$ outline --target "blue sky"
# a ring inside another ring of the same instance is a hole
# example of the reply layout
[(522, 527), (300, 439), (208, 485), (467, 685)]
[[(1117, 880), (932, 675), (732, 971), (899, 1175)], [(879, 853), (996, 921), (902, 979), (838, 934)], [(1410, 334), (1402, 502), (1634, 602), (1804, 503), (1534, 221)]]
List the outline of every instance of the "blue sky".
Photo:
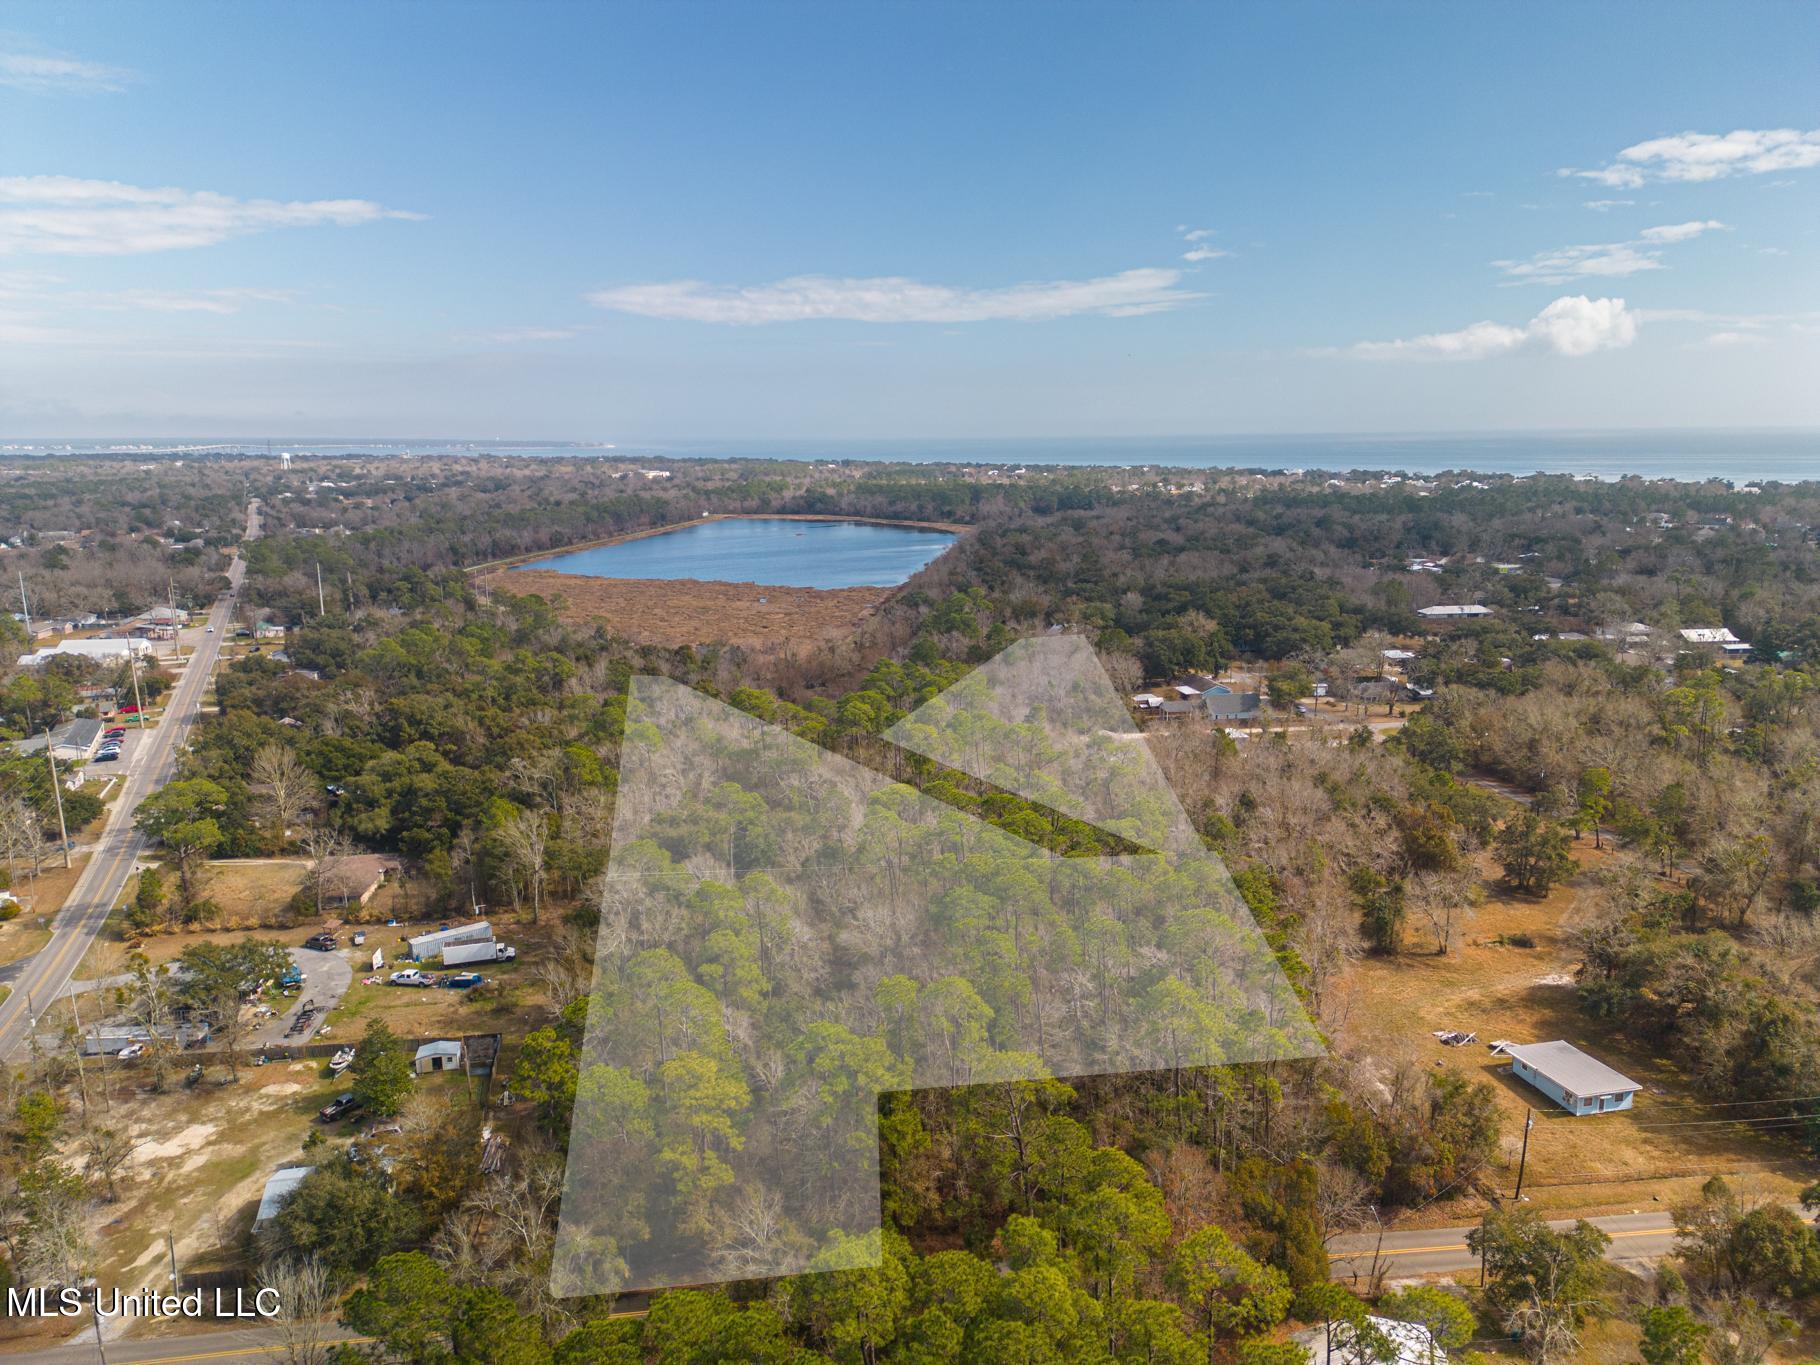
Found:
[(1782, 4), (1561, 6), (1032, 4), (991, 5), (13, 4), (0, 14), (0, 435), (357, 434), (604, 440), (1092, 435), (1820, 424), (1820, 8)]

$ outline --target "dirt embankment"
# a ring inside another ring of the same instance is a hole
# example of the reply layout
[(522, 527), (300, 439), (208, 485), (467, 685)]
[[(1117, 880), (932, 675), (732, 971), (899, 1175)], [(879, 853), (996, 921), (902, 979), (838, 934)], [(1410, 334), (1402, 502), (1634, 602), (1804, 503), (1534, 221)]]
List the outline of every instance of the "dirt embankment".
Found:
[(603, 624), (611, 633), (642, 643), (669, 647), (721, 643), (762, 650), (847, 636), (896, 589), (876, 587), (820, 589), (706, 581), (605, 579), (534, 568), (484, 574), (479, 583), (518, 595), (535, 594), (560, 603), (559, 613), (565, 621), (579, 625)]

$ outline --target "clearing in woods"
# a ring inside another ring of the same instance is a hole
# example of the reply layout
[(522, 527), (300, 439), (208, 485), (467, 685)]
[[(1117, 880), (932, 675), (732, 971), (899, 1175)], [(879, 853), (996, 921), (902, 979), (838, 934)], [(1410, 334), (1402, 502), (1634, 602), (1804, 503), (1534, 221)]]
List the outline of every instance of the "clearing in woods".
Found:
[[(1420, 928), (1412, 925), (1399, 958), (1365, 957), (1349, 971), (1350, 1002), (1337, 1040), (1348, 1056), (1367, 1057), (1383, 1078), (1399, 1067), (1443, 1068), (1493, 1085), (1500, 1114), (1502, 1161), (1488, 1179), (1507, 1196), (1514, 1188), (1526, 1113), (1534, 1112), (1524, 1187), (1525, 1202), (1551, 1216), (1665, 1208), (1690, 1198), (1709, 1175), (1722, 1174), (1769, 1197), (1793, 1200), (1813, 1179), (1813, 1167), (1793, 1147), (1740, 1126), (1665, 1127), (1669, 1123), (1735, 1118), (1738, 1111), (1707, 1106), (1678, 1069), (1626, 1040), (1578, 1006), (1572, 981), (1576, 960), (1571, 931), (1594, 912), (1596, 872), (1627, 854), (1595, 850), (1589, 838), (1574, 847), (1582, 873), (1541, 900), (1512, 895), (1497, 881), (1497, 865), (1482, 854), (1484, 900), (1451, 953), (1435, 957)], [(1565, 1038), (1643, 1085), (1631, 1111), (1576, 1118), (1511, 1074), (1509, 1063), (1487, 1050), (1493, 1040), (1534, 1042)], [(1484, 1201), (1468, 1197), (1445, 1199), (1399, 1220), (1399, 1226), (1446, 1226), (1476, 1221)], [(1477, 1043), (1449, 1048), (1431, 1035), (1442, 1028), (1478, 1033)], [(1513, 936), (1533, 940), (1533, 948), (1499, 945)]]

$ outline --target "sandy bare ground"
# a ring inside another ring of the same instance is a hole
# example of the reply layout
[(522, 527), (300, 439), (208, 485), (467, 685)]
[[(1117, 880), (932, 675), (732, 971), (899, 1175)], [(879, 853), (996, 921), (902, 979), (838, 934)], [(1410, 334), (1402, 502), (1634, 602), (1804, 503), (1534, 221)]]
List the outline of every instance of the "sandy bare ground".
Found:
[(493, 589), (522, 596), (536, 594), (559, 604), (560, 617), (573, 625), (603, 624), (610, 632), (643, 644), (674, 646), (720, 643), (762, 650), (850, 635), (857, 625), (896, 590), (878, 587), (819, 589), (693, 580), (644, 580), (599, 578), (538, 569), (489, 572), (477, 581)]

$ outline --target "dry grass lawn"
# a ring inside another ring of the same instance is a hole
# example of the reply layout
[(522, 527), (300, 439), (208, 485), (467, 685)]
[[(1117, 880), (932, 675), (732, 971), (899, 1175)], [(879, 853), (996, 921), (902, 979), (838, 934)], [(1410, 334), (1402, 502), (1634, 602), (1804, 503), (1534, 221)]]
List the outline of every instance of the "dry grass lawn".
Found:
[[(519, 1036), (549, 1021), (548, 994), (536, 977), (535, 961), (548, 949), (550, 927), (501, 923), (494, 917), (496, 934), (519, 950), (516, 962), (475, 965), (465, 969), (479, 971), (487, 980), (483, 986), (464, 991), (435, 988), (396, 987), (385, 983), (391, 972), (408, 965), (405, 939), (437, 926), (433, 923), (368, 928), (365, 950), (381, 949), (387, 963), (378, 973), (358, 968), (346, 996), (325, 1018), (325, 1030), (340, 1038), (357, 1039), (370, 1019), (382, 1019), (400, 1037), (423, 1037), (498, 1032)], [(380, 984), (365, 985), (366, 978), (377, 975)]]
[[(1570, 979), (1576, 962), (1568, 935), (1592, 910), (1592, 872), (1621, 853), (1595, 852), (1588, 840), (1576, 850), (1583, 874), (1540, 901), (1511, 896), (1487, 876), (1487, 899), (1463, 935), (1465, 942), (1443, 957), (1429, 955), (1418, 930), (1408, 940), (1414, 951), (1396, 959), (1367, 958), (1347, 976), (1352, 993), (1340, 1035), (1349, 1055), (1369, 1056), (1380, 1067), (1402, 1063), (1446, 1069), (1493, 1086), (1502, 1119), (1503, 1153), (1491, 1180), (1507, 1196), (1514, 1188), (1525, 1115), (1535, 1112), (1523, 1194), (1533, 1206), (1552, 1216), (1662, 1208), (1689, 1197), (1711, 1174), (1739, 1175), (1769, 1197), (1792, 1198), (1816, 1177), (1815, 1165), (1790, 1146), (1731, 1124), (1687, 1128), (1663, 1125), (1730, 1118), (1737, 1112), (1707, 1107), (1673, 1066), (1631, 1045), (1578, 1007)], [(1566, 1038), (1644, 1085), (1631, 1112), (1575, 1118), (1511, 1074), (1508, 1063), (1491, 1056), (1485, 1044), (1498, 1039), (1524, 1043)], [(1447, 1199), (1408, 1217), (1407, 1226), (1442, 1226), (1474, 1221), (1482, 1205), (1477, 1199)], [(1478, 1032), (1477, 1045), (1445, 1047), (1430, 1034), (1439, 1028)], [(1535, 948), (1499, 947), (1493, 940), (1512, 934), (1532, 936)]]
[(494, 572), (477, 580), (493, 589), (518, 595), (536, 594), (559, 604), (558, 614), (568, 623), (584, 626), (603, 625), (614, 634), (641, 643), (670, 646), (722, 643), (760, 650), (850, 636), (858, 624), (894, 592), (893, 588), (865, 587), (820, 589), (711, 581), (607, 579), (542, 569), (524, 569)]
[(302, 861), (235, 860), (208, 864), (202, 879), (201, 894), (219, 907), (219, 913), (213, 922), (220, 927), (230, 928), (282, 922), (289, 902), (304, 885), (307, 869)]
[(50, 937), (49, 923), (64, 903), (86, 863), (87, 855), (72, 855), (72, 867), (66, 870), (59, 860), (46, 863), (39, 876), (33, 879), (28, 868), (14, 868), (11, 891), (20, 901), (21, 911), (15, 918), (0, 925), (0, 965), (12, 963), (37, 951)]

